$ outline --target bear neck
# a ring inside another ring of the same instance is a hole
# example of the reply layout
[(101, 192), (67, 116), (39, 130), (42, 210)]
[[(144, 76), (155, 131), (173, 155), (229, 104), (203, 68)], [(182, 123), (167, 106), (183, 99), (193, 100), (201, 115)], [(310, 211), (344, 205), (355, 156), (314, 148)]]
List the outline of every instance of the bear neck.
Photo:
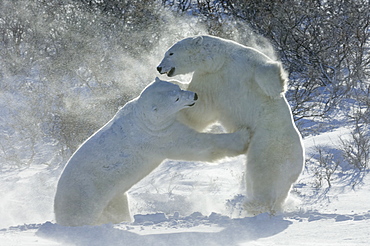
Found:
[(225, 51), (226, 48), (222, 48), (222, 44), (215, 45), (211, 42), (209, 43), (205, 43), (200, 52), (201, 56), (203, 57), (202, 60), (204, 67), (200, 66), (194, 71), (200, 73), (198, 74), (209, 73), (213, 73), (221, 70), (225, 63), (225, 57), (229, 57), (229, 54), (226, 55), (224, 51)]
[(150, 135), (158, 136), (162, 136), (171, 134), (170, 130), (176, 119), (176, 117), (165, 117), (158, 119), (151, 120), (148, 116), (148, 114), (145, 114), (139, 113), (135, 111), (135, 113), (134, 117), (136, 118), (135, 122), (137, 122), (136, 126), (140, 129), (139, 130), (143, 131)]

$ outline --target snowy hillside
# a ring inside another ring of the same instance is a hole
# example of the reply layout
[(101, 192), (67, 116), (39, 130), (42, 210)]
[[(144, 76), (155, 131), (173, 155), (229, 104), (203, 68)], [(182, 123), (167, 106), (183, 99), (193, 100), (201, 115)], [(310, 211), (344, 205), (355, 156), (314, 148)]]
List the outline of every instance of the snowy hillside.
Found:
[[(148, 177), (131, 189), (130, 196), (135, 222), (114, 225), (90, 226), (75, 228), (64, 227), (54, 224), (52, 210), (53, 194), (59, 172), (51, 170), (30, 168), (21, 172), (7, 172), (1, 174), (2, 199), (1, 204), (1, 223), (0, 239), (1, 245), (146, 245), (299, 245), (368, 245), (370, 241), (370, 179), (368, 175), (352, 189), (353, 184), (336, 176), (331, 188), (312, 189), (313, 173), (306, 169), (292, 192), (296, 199), (288, 213), (271, 217), (266, 214), (248, 218), (230, 218), (238, 209), (238, 194), (242, 193), (243, 187), (240, 183), (243, 170), (242, 157), (225, 160), (217, 164), (177, 162), (171, 161), (164, 163)], [(317, 146), (336, 146), (339, 137), (348, 134), (348, 128), (339, 128), (332, 132), (304, 139), (308, 158), (316, 152)], [(28, 188), (37, 187), (37, 191)]]

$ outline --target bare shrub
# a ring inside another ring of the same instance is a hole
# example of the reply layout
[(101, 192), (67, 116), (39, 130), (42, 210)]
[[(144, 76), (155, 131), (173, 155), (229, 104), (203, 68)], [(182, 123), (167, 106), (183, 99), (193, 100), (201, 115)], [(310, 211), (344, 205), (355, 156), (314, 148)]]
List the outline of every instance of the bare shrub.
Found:
[(328, 187), (331, 187), (332, 185), (333, 174), (335, 173), (340, 165), (340, 160), (338, 160), (332, 152), (328, 151), (323, 147), (321, 146), (316, 146), (318, 158), (317, 156), (317, 162), (314, 168), (315, 185), (313, 185), (317, 188), (322, 187), (324, 181), (326, 181)]
[[(327, 118), (336, 114), (339, 105), (353, 95), (349, 92), (355, 87), (369, 80), (370, 55), (369, 51), (370, 25), (370, 2), (366, 0), (351, 0), (309, 1), (287, 0), (278, 1), (256, 0), (245, 1), (241, 0), (233, 1), (227, 0), (217, 1), (200, 0), (196, 1), (163, 1), (166, 5), (170, 2), (172, 6), (177, 6), (177, 11), (186, 11), (193, 10), (193, 14), (205, 19), (204, 23), (209, 27), (209, 32), (216, 35), (236, 38), (231, 35), (236, 32), (242, 33), (244, 28), (248, 34), (251, 27), (256, 33), (265, 37), (272, 43), (290, 76), (290, 85), (287, 95), (296, 121), (307, 118)], [(225, 35), (227, 28), (230, 35)], [(300, 129), (304, 131), (304, 125)], [(223, 30), (222, 26), (228, 27)]]
[(343, 155), (344, 159), (353, 167), (361, 171), (364, 171), (368, 169), (370, 160), (370, 126), (368, 117), (364, 118), (364, 114), (361, 112), (357, 112), (354, 117), (354, 128), (351, 132), (350, 139), (341, 139)]

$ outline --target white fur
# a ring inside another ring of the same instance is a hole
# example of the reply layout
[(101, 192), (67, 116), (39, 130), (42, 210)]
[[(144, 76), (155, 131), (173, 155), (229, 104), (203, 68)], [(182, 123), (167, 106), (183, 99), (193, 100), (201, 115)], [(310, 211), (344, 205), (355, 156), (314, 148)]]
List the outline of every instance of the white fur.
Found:
[(200, 131), (217, 120), (230, 132), (246, 127), (250, 127), (254, 134), (247, 152), (246, 174), (247, 194), (246, 210), (250, 214), (256, 214), (264, 212), (274, 213), (282, 210), (292, 185), (296, 181), (302, 170), (304, 161), (304, 152), (301, 137), (293, 121), (291, 111), (284, 95), (286, 88), (286, 75), (280, 63), (271, 59), (267, 56), (255, 49), (241, 45), (235, 42), (211, 36), (198, 36), (184, 39), (176, 43), (165, 53), (165, 57), (157, 68), (160, 73), (172, 76), (183, 73), (194, 72), (192, 79), (187, 89), (196, 92), (200, 99), (194, 107), (183, 111), (179, 118), (183, 122), (193, 128)]
[(190, 107), (196, 100), (194, 92), (181, 90), (177, 85), (157, 79), (144, 90), (140, 96), (126, 104), (109, 122), (82, 144), (69, 160), (59, 180), (54, 204), (56, 223), (69, 226), (92, 225), (113, 222), (113, 223), (131, 219), (126, 192), (135, 184), (157, 167), (165, 158), (187, 160), (213, 161), (226, 156), (235, 156), (244, 152), (249, 138), (248, 131), (244, 130), (229, 134), (213, 134), (199, 133), (178, 122), (176, 118), (181, 109)]

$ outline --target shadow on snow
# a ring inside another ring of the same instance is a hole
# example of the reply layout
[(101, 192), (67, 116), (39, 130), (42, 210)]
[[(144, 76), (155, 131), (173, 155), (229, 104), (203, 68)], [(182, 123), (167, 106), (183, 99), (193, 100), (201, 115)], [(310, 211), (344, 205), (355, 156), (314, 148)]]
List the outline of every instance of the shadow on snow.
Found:
[(116, 228), (112, 225), (73, 227), (66, 227), (48, 222), (40, 226), (37, 235), (46, 238), (59, 242), (78, 246), (105, 245), (109, 245), (126, 244), (131, 246), (154, 245), (158, 246), (163, 245), (192, 246), (234, 245), (239, 243), (272, 236), (286, 230), (292, 222), (284, 219), (283, 217), (271, 217), (264, 213), (263, 215), (250, 218), (227, 220), (217, 224), (222, 228), (220, 232), (178, 232), (166, 233), (164, 227), (160, 234), (141, 235), (129, 231)]

